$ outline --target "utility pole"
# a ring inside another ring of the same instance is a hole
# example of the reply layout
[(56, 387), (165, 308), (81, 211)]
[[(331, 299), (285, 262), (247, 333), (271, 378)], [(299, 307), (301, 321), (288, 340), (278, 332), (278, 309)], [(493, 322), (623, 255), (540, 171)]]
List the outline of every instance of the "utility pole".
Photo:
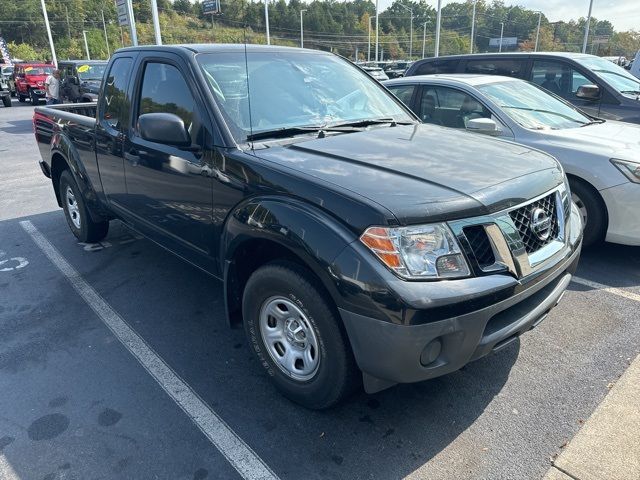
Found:
[(152, 17), (154, 28), (155, 41), (156, 45), (162, 45), (162, 42), (159, 22), (157, 4), (157, 0), (151, 0), (151, 9)]
[(423, 39), (422, 54), (422, 58), (425, 58), (425, 54), (426, 38), (426, 28), (427, 22), (424, 22), (423, 25)]
[(593, 4), (593, 0), (590, 0), (589, 10), (588, 12), (588, 16), (586, 20), (585, 32), (584, 37), (582, 51), (583, 55), (586, 51), (588, 40), (592, 10)]
[(301, 9), (300, 12), (300, 43), (301, 48), (304, 48), (304, 42), (303, 23), (303, 13), (307, 11), (307, 9)]
[(376, 25), (375, 46), (375, 60), (377, 63), (378, 59), (379, 39), (379, 11), (378, 6), (379, 0), (376, 0), (375, 6), (376, 10)]
[(91, 60), (89, 50), (87, 41), (86, 32), (87, 31), (83, 30), (83, 35), (85, 47), (87, 58), (87, 60)]
[(106, 45), (108, 54), (108, 59), (110, 56), (109, 40), (108, 38), (105, 20), (104, 15), (104, 10), (101, 11), (102, 16), (102, 20), (105, 38)]
[(475, 24), (476, 14), (477, 0), (474, 0), (473, 4), (472, 19), (471, 31), (470, 42), (470, 54), (473, 54), (474, 46)]
[(132, 5), (132, 0), (126, 0), (130, 30), (131, 40), (133, 47), (138, 45), (137, 35), (137, 31), (135, 23), (134, 13)]
[(435, 45), (435, 49), (434, 56), (437, 57), (439, 56), (440, 33), (441, 27), (441, 0), (438, 0), (437, 7), (436, 30)]
[(41, 0), (41, 5), (43, 12), (44, 19), (46, 28), (52, 56), (52, 61), (57, 69), (57, 59), (54, 45), (51, 32), (48, 16), (46, 9), (45, 0)]
[(70, 23), (68, 13), (68, 9), (66, 5), (65, 4), (66, 19), (68, 30), (68, 36), (69, 42), (71, 42), (71, 38)]
[(534, 51), (536, 52), (538, 51), (539, 37), (541, 24), (541, 20), (542, 12), (540, 11), (539, 10), (538, 15), (539, 15), (537, 27), (536, 39), (535, 43), (535, 47)]
[(499, 48), (499, 52), (502, 52), (503, 37), (504, 29), (504, 22), (501, 22), (501, 30)]
[(267, 45), (270, 45), (270, 40), (269, 23), (268, 4), (268, 0), (264, 0), (265, 2), (264, 6), (265, 12), (265, 19), (266, 35)]

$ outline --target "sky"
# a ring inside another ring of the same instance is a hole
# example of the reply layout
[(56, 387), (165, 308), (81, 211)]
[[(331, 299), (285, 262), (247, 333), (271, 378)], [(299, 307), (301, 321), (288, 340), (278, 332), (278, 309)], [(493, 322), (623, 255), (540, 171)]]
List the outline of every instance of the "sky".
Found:
[[(594, 0), (592, 15), (600, 20), (608, 20), (613, 24), (616, 31), (625, 31), (631, 29), (640, 30), (640, 0)], [(550, 21), (576, 19), (587, 16), (589, 7), (589, 0), (505, 0), (505, 5), (519, 5), (532, 10), (541, 10)], [(379, 7), (382, 11), (391, 4), (394, 0), (380, 0)], [(427, 0), (430, 5), (437, 6), (437, 0)], [(443, 6), (450, 2), (442, 0)]]

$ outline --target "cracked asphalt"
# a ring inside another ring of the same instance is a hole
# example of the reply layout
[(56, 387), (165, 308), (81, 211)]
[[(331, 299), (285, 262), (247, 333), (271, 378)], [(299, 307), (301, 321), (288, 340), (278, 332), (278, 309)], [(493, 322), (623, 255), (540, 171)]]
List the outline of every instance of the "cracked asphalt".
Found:
[[(372, 396), (361, 393), (328, 412), (311, 412), (290, 403), (274, 390), (251, 355), (242, 330), (225, 326), (221, 284), (114, 221), (107, 240), (100, 245), (81, 245), (74, 239), (56, 202), (49, 180), (41, 174), (31, 124), (32, 106), (15, 103), (12, 108), (0, 108), (0, 263), (0, 333), (0, 478), (45, 480), (68, 479), (242, 479), (226, 458), (120, 342), (19, 224), (29, 220), (60, 254), (186, 384), (280, 479), (540, 479), (567, 440), (571, 439), (640, 350), (640, 302), (606, 291), (573, 283), (561, 303), (541, 325), (510, 346), (445, 377), (418, 384), (399, 386)], [(578, 277), (640, 294), (640, 249), (607, 244), (583, 253)]]

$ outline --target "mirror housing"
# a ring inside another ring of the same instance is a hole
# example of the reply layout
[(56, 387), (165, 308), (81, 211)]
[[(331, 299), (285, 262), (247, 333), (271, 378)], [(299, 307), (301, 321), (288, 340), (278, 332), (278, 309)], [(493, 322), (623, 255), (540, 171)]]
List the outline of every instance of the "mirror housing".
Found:
[(175, 114), (167, 113), (148, 113), (140, 116), (137, 123), (140, 136), (144, 139), (152, 142), (181, 147), (187, 147), (191, 146), (191, 141), (190, 136), (185, 127), (182, 119)]
[(576, 93), (576, 97), (587, 100), (596, 100), (600, 98), (600, 88), (596, 85), (583, 85), (578, 88)]
[(468, 131), (486, 134), (491, 135), (499, 135), (500, 131), (497, 124), (493, 119), (487, 118), (475, 118), (468, 121), (466, 127)]

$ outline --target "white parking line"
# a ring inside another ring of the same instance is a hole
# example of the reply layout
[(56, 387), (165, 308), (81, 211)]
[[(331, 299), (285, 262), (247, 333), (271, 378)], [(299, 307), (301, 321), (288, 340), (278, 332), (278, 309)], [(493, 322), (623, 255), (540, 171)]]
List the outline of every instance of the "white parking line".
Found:
[(618, 288), (612, 287), (596, 282), (578, 277), (573, 277), (572, 281), (579, 284), (603, 291), (629, 299), (640, 302), (640, 295), (635, 293), (631, 292)]
[(265, 463), (189, 386), (186, 382), (179, 377), (126, 322), (80, 275), (30, 221), (21, 221), (20, 224), (49, 259), (69, 281), (73, 287), (88, 305), (145, 369), (190, 418), (245, 480), (278, 480), (277, 476)]

